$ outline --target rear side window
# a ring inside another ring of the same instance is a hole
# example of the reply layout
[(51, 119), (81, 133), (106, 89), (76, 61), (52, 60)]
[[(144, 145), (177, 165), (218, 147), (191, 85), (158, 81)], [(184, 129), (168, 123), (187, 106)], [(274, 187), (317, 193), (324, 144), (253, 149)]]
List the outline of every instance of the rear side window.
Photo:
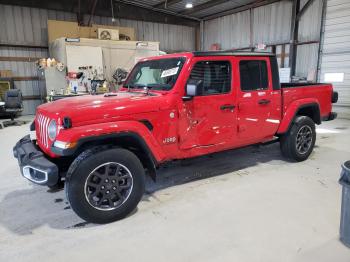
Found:
[(198, 95), (209, 95), (226, 93), (230, 92), (231, 86), (231, 67), (229, 61), (200, 61), (195, 64), (192, 70), (189, 78), (189, 82), (195, 82), (198, 86)]
[(264, 90), (268, 88), (268, 74), (266, 61), (260, 60), (241, 60), (239, 63), (240, 72), (241, 90), (245, 91)]

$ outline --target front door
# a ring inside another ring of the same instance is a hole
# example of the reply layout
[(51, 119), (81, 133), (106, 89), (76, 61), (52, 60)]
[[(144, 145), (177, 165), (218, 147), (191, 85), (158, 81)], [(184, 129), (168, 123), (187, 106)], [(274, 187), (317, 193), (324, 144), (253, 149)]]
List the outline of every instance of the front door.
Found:
[(232, 65), (230, 57), (222, 57), (219, 59), (211, 59), (195, 58), (191, 67), (188, 82), (196, 82), (198, 87), (198, 95), (191, 100), (183, 102), (183, 107), (181, 111), (180, 134), (180, 149), (187, 149), (199, 147), (216, 148), (219, 146), (224, 147), (230, 144), (234, 138), (236, 133), (236, 113), (234, 97), (231, 86), (232, 76)]

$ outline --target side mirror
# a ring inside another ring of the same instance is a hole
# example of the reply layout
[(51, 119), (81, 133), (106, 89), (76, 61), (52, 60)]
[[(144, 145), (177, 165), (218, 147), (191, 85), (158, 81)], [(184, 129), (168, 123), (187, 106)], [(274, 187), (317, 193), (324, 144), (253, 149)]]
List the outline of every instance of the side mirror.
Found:
[(192, 84), (188, 83), (186, 87), (186, 95), (188, 96), (192, 96), (192, 97), (197, 95), (197, 86), (196, 84)]
[(182, 98), (184, 102), (185, 101), (189, 101), (193, 99), (193, 97), (197, 95), (198, 94), (197, 90), (198, 92), (198, 84), (196, 83), (187, 83), (186, 88), (186, 95)]

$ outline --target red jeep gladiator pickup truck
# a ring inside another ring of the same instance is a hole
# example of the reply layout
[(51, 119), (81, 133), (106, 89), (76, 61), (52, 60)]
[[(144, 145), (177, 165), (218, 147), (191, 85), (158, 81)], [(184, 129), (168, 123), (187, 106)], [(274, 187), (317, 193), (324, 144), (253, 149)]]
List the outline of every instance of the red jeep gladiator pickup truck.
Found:
[(90, 95), (72, 98), (67, 98), (39, 106), (31, 130), (35, 130), (36, 138), (25, 136), (13, 147), (14, 155), (18, 160), (22, 175), (34, 183), (54, 187), (64, 183), (66, 194), (72, 208), (79, 216), (87, 221), (98, 223), (106, 223), (123, 218), (135, 209), (145, 190), (145, 172), (155, 179), (157, 168), (166, 161), (189, 158), (221, 151), (279, 139), (283, 155), (292, 160), (301, 161), (307, 159), (313, 149), (316, 139), (315, 124), (334, 119), (337, 115), (332, 112), (332, 103), (337, 102), (337, 95), (330, 84), (292, 84), (280, 85), (276, 55), (265, 53), (216, 51), (172, 54), (143, 59), (134, 66), (123, 86), (118, 92), (101, 95)]

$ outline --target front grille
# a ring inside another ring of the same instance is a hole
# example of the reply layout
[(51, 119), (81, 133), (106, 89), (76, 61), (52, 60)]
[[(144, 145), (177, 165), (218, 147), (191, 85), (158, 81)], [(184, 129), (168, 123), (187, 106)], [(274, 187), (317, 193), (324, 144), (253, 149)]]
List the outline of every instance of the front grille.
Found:
[(38, 114), (37, 117), (37, 123), (38, 127), (37, 132), (37, 139), (39, 140), (40, 144), (47, 148), (49, 147), (49, 142), (48, 133), (47, 131), (50, 120), (49, 118), (41, 114)]

